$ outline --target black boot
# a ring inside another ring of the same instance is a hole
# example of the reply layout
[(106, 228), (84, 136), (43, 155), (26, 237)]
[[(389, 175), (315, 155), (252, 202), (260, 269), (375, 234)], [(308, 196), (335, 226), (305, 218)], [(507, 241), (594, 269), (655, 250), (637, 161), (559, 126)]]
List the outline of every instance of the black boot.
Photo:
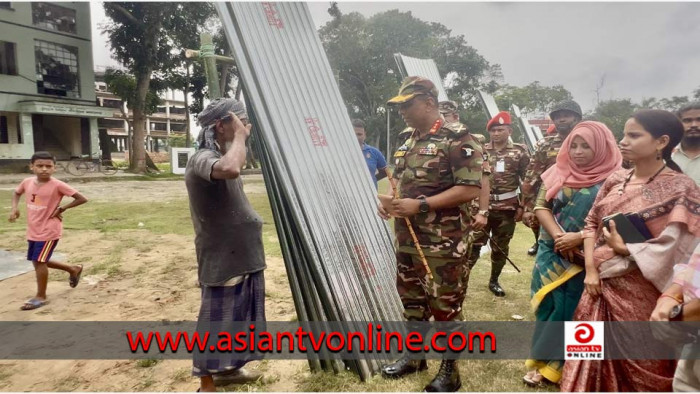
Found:
[(436, 376), (424, 389), (425, 392), (457, 392), (461, 387), (461, 381), (458, 370), (456, 360), (443, 360), (440, 366), (439, 372)]
[(425, 359), (411, 359), (407, 356), (404, 357), (393, 363), (382, 366), (381, 370), (382, 372), (382, 376), (386, 378), (399, 378), (408, 374), (422, 371), (427, 369), (427, 363)]
[(527, 251), (527, 254), (531, 256), (535, 256), (537, 254), (538, 248), (538, 244), (536, 241), (531, 248)]
[(502, 287), (500, 285), (497, 280), (490, 280), (489, 285), (489, 289), (495, 296), (500, 297), (504, 297), (506, 294)]

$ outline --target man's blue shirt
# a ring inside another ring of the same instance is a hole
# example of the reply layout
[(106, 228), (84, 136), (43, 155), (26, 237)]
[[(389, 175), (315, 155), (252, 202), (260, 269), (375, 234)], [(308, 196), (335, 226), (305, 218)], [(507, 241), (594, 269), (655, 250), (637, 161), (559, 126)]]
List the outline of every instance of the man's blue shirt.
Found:
[(363, 144), (362, 148), (362, 152), (364, 157), (373, 182), (377, 189), (377, 181), (375, 175), (378, 169), (382, 169), (386, 168), (387, 164), (385, 159), (381, 152), (376, 148), (366, 144)]

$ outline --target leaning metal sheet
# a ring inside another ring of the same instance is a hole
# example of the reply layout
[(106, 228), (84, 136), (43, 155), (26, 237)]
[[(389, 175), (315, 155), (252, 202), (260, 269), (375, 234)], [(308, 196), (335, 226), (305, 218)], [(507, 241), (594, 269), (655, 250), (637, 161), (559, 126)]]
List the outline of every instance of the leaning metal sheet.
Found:
[(493, 118), (498, 114), (499, 110), (496, 103), (494, 97), (483, 91), (478, 90), (479, 99), (481, 104), (489, 119)]
[(262, 138), (269, 155), (271, 167), (294, 222), (293, 226), (303, 244), (318, 287), (336, 305), (325, 312), (329, 319), (344, 321), (401, 320), (401, 304), (395, 289), (395, 261), (391, 236), (388, 227), (376, 214), (376, 193), (336, 83), (306, 5), (302, 3), (265, 3), (229, 2), (214, 3), (221, 18)]
[(439, 71), (435, 62), (433, 59), (422, 59), (406, 56), (399, 53), (394, 55), (400, 70), (404, 77), (409, 76), (422, 76), (431, 80), (438, 89), (439, 92), (438, 97), (439, 101), (445, 101), (449, 99), (444, 88), (442, 79), (440, 76)]
[(518, 119), (521, 130), (524, 131), (523, 135), (530, 151), (530, 152), (534, 152), (534, 149), (538, 140), (528, 120), (523, 117), (520, 110), (518, 106), (512, 103), (512, 111), (516, 118)]

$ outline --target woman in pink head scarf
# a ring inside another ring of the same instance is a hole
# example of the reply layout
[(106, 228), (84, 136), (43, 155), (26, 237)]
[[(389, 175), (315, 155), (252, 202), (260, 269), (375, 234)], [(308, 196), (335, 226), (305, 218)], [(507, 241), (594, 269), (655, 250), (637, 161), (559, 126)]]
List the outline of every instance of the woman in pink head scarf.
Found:
[[(604, 181), (613, 173), (621, 168), (622, 157), (612, 132), (601, 122), (584, 121), (578, 124), (564, 141), (557, 157), (557, 162), (542, 175), (543, 185), (540, 190), (534, 212), (542, 227), (538, 242), (539, 246), (531, 284), (532, 303), (537, 320), (542, 322), (571, 320), (584, 288), (584, 272), (580, 250), (583, 240), (582, 231), (585, 225), (585, 219)], [(543, 360), (543, 356), (552, 346), (552, 339), (558, 335), (550, 332), (559, 328), (552, 325), (539, 325), (533, 337), (531, 358), (525, 364), (531, 371), (522, 379), (527, 385), (535, 386), (547, 381), (559, 383), (563, 366), (563, 360)]]

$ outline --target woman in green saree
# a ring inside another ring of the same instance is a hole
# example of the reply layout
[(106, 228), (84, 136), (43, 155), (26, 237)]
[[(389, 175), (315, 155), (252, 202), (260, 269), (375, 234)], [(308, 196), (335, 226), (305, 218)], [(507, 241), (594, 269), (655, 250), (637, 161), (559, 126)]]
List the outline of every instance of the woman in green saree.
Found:
[[(612, 133), (603, 123), (587, 121), (578, 124), (564, 141), (557, 157), (557, 162), (542, 175), (543, 183), (538, 196), (535, 213), (541, 225), (538, 250), (531, 285), (532, 304), (537, 322), (564, 321), (571, 320), (584, 288), (583, 282), (585, 274), (582, 264), (583, 256), (579, 251), (583, 241), (581, 232), (585, 225), (585, 219), (594, 202), (600, 188), (607, 177), (621, 168), (622, 158)], [(530, 370), (523, 379), (526, 384), (535, 386), (547, 381), (557, 384), (560, 379), (564, 360), (542, 360), (528, 359), (525, 364)], [(533, 354), (552, 345), (550, 331), (554, 326), (538, 326), (535, 331), (532, 344)]]

